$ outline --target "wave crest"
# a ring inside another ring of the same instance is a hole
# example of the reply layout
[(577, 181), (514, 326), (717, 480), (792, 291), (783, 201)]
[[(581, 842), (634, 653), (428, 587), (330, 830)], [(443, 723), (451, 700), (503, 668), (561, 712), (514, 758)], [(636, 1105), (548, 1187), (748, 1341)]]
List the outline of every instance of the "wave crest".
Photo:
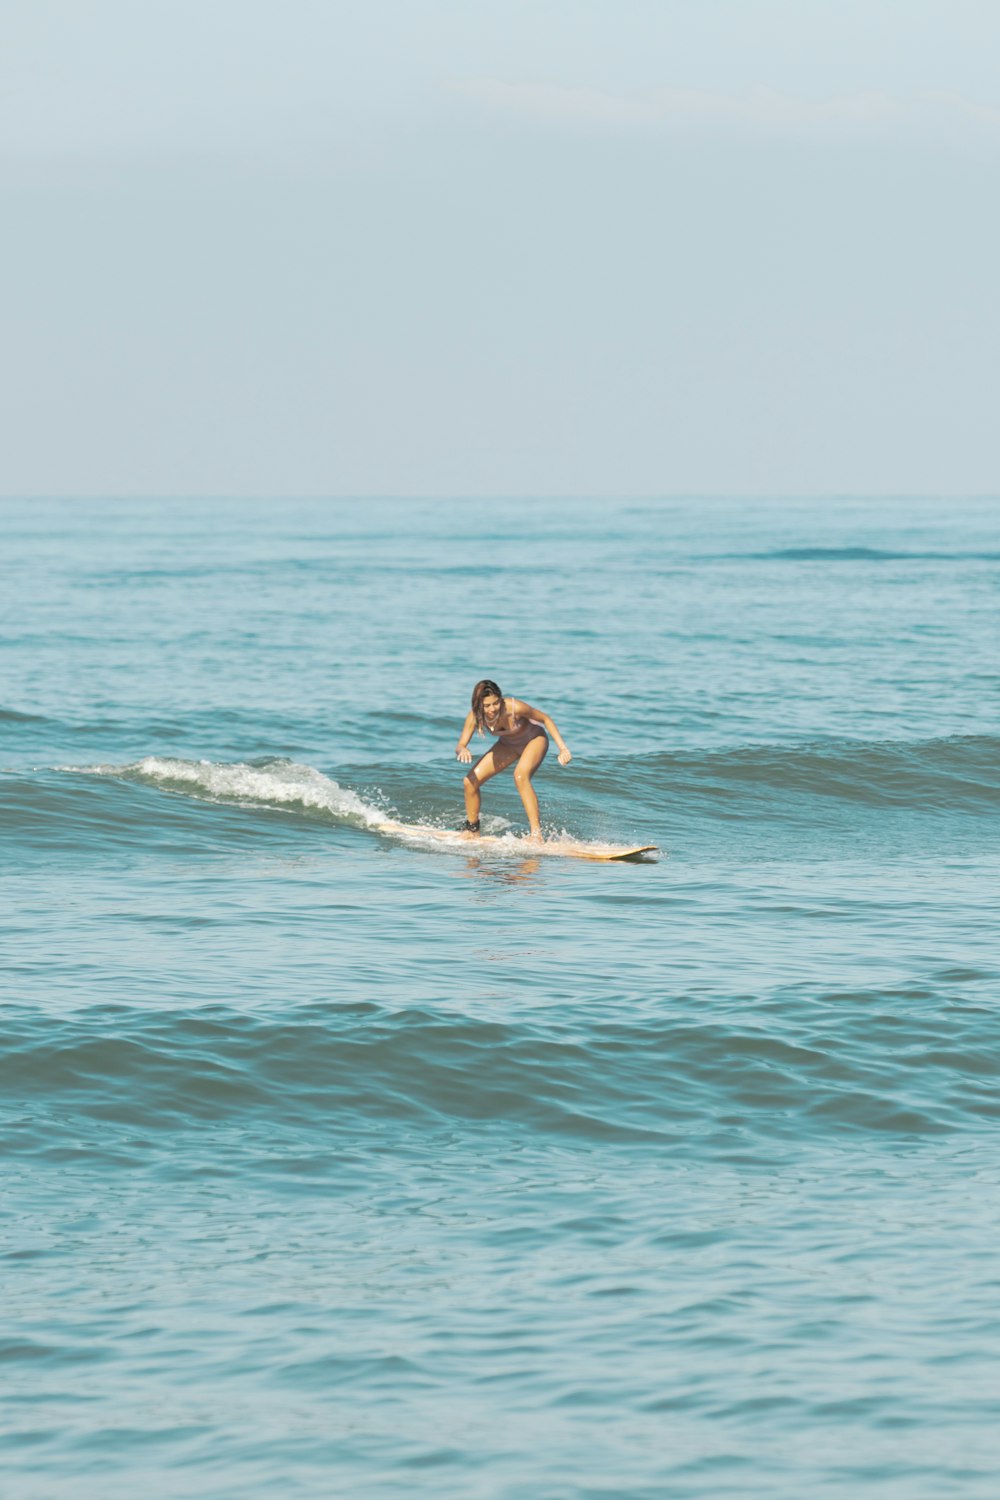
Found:
[(102, 765), (85, 768), (92, 774), (119, 778), (182, 793), (202, 800), (245, 807), (287, 809), (326, 814), (339, 821), (367, 827), (384, 821), (386, 813), (314, 768), (285, 759), (273, 759), (257, 762), (218, 763), (209, 761), (190, 761), (149, 755), (138, 762), (120, 766)]

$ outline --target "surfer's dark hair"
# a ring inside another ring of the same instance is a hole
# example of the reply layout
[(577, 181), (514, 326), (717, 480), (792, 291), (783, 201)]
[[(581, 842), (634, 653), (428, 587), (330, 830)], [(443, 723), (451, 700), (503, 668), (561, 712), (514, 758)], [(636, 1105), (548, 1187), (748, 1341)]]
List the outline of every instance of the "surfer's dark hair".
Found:
[(504, 701), (500, 688), (493, 680), (485, 679), (477, 683), (473, 691), (471, 703), (477, 729), (481, 735), (486, 733), (486, 720), (482, 702), (488, 696), (494, 696), (500, 699), (502, 706)]

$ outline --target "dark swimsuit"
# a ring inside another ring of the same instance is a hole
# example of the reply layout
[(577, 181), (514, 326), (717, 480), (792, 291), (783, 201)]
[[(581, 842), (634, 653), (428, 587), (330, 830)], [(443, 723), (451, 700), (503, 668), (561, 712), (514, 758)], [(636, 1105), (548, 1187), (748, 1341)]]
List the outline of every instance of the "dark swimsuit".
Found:
[(504, 706), (509, 728), (502, 731), (486, 726), (489, 732), (497, 736), (498, 742), (521, 751), (533, 739), (539, 736), (547, 737), (543, 727), (530, 719), (518, 717), (508, 706), (511, 700), (505, 700)]

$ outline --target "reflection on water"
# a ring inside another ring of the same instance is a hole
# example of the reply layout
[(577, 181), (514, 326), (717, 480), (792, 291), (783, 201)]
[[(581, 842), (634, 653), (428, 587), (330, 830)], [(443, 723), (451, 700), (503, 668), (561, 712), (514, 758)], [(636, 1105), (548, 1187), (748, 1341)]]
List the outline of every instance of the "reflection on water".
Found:
[(460, 878), (473, 879), (481, 879), (483, 893), (487, 895), (492, 887), (515, 884), (533, 883), (539, 872), (542, 864), (539, 857), (527, 858), (516, 863), (511, 862), (497, 863), (470, 855), (467, 859), (464, 867), (458, 874)]

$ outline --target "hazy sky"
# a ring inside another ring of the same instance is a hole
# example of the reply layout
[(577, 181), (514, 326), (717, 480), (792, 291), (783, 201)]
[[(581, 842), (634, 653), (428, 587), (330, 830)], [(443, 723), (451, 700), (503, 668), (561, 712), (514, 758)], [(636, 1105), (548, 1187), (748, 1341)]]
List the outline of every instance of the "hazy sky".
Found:
[(271, 0), (5, 0), (0, 12), (0, 186), (2, 190), (2, 494), (242, 495), (1000, 492), (1000, 68), (998, 0)]

